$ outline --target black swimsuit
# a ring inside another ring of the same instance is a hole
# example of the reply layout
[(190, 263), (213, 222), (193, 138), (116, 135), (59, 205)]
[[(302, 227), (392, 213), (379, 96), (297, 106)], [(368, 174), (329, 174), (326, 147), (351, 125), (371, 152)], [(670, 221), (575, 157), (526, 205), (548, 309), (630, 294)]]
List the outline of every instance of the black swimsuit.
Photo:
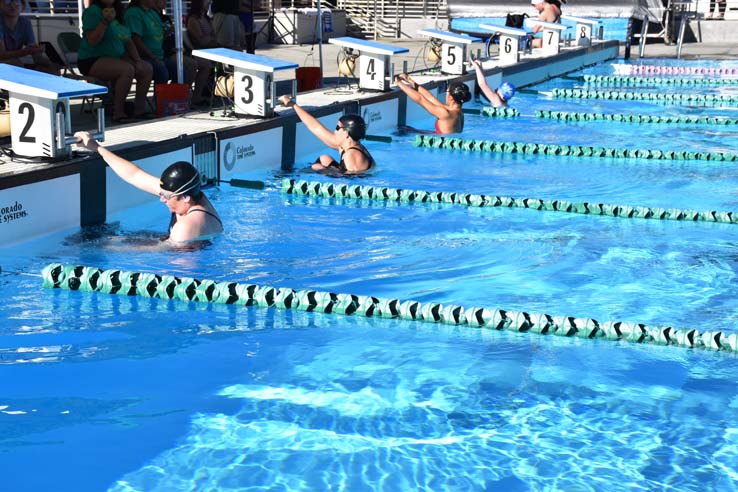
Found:
[(357, 146), (355, 147), (350, 147), (347, 149), (341, 151), (340, 156), (341, 159), (339, 163), (334, 160), (330, 163), (328, 167), (337, 169), (341, 174), (345, 174), (348, 172), (343, 158), (344, 154), (347, 150), (355, 149), (362, 153), (370, 162), (368, 170), (375, 166), (375, 162), (373, 158), (366, 149), (362, 147)]
[[(193, 212), (202, 212), (215, 218), (221, 226), (223, 225), (219, 217), (215, 214), (205, 209), (196, 209), (192, 208), (184, 215), (188, 215)], [(170, 234), (173, 227), (176, 222), (176, 214), (172, 212), (169, 227)]]

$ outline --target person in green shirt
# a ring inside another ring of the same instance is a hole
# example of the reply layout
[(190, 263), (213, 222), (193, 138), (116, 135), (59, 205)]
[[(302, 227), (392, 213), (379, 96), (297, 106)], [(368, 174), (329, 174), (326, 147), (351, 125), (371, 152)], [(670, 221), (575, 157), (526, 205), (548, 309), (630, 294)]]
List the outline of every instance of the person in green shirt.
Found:
[[(131, 39), (129, 30), (121, 23), (122, 11), (119, 0), (92, 0), (89, 8), (85, 9), (82, 18), (83, 33), (78, 54), (78, 67), (81, 73), (114, 84), (113, 97), (113, 121), (123, 123), (146, 118), (146, 99), (152, 78), (152, 66), (143, 61)], [(125, 102), (135, 77), (136, 89), (133, 118), (129, 118), (125, 109)]]
[(169, 79), (169, 74), (164, 59), (163, 41), (164, 37), (164, 31), (161, 20), (154, 7), (155, 0), (132, 0), (125, 12), (125, 23), (130, 31), (133, 42), (144, 60), (152, 65), (154, 83), (166, 83)]

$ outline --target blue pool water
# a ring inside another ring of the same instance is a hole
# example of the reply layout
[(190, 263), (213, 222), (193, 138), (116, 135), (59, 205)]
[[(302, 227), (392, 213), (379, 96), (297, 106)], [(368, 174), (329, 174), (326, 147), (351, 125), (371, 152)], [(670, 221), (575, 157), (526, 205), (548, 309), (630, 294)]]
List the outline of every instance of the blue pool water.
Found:
[[(201, 250), (180, 254), (148, 248), (146, 238), (165, 227), (166, 211), (156, 201), (116, 217), (98, 234), (67, 231), (2, 250), (0, 325), (0, 490), (252, 490), (513, 491), (536, 490), (738, 490), (737, 368), (733, 354), (597, 340), (581, 340), (382, 319), (185, 302), (42, 289), (38, 272), (52, 262), (365, 295), (642, 323), (736, 333), (737, 225), (624, 219), (526, 210), (403, 204), (299, 197), (279, 193), (280, 173), (258, 176), (267, 181), (267, 190), (213, 189), (208, 191), (229, 232)], [(371, 176), (350, 181), (381, 186), (707, 210), (736, 210), (736, 172), (730, 163), (597, 159), (482, 154), (411, 147), (414, 135), (395, 135), (393, 144), (369, 143), (380, 167)], [(735, 139), (731, 127), (568, 123), (534, 119), (534, 110), (554, 107), (587, 112), (602, 101), (555, 101), (544, 95), (521, 94), (513, 101), (523, 114), (518, 120), (468, 117), (465, 137), (560, 143), (733, 151)], [(606, 101), (609, 111), (659, 112), (657, 104)], [(299, 165), (288, 177), (326, 181)], [(578, 84), (558, 79), (536, 87), (542, 91)], [(716, 107), (694, 108), (691, 113), (727, 114)], [(606, 66), (588, 69), (587, 73), (606, 73)], [(431, 127), (431, 120), (412, 123), (417, 127)]]

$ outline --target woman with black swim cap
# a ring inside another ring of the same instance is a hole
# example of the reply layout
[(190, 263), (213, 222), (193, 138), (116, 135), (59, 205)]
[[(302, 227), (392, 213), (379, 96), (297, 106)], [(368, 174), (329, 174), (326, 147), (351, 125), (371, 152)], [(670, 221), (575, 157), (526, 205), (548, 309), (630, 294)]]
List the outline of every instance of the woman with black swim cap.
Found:
[(471, 99), (471, 94), (466, 84), (459, 82), (450, 83), (447, 90), (445, 104), (440, 101), (429, 91), (415, 82), (408, 74), (404, 73), (396, 76), (398, 86), (409, 98), (422, 107), (437, 119), (435, 126), (436, 133), (443, 134), (458, 133), (464, 130), (464, 116), (462, 110), (462, 105)]
[(115, 154), (101, 145), (87, 132), (77, 132), (78, 144), (92, 151), (97, 151), (114, 172), (123, 180), (143, 191), (159, 196), (161, 202), (165, 203), (171, 214), (168, 241), (181, 243), (198, 240), (205, 240), (224, 231), (220, 218), (212, 205), (200, 189), (201, 181), (200, 174), (192, 164), (182, 161), (176, 162), (165, 169), (160, 179), (146, 172), (131, 162)]
[(317, 119), (294, 102), (290, 96), (284, 95), (279, 98), (282, 105), (293, 108), (300, 119), (310, 131), (326, 145), (340, 152), (339, 163), (332, 156), (325, 154), (321, 155), (312, 165), (313, 170), (328, 172), (335, 172), (341, 174), (356, 174), (365, 172), (375, 166), (375, 161), (368, 151), (359, 141), (365, 137), (366, 131), (366, 125), (362, 117), (354, 114), (341, 116), (333, 132), (320, 123)]

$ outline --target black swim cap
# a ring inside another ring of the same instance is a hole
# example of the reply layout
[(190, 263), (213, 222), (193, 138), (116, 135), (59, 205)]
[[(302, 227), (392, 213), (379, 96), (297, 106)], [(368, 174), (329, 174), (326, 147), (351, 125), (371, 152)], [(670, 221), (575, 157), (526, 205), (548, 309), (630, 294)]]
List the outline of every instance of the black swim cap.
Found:
[(199, 198), (200, 194), (200, 175), (196, 168), (190, 163), (183, 161), (178, 161), (166, 168), (162, 174), (160, 180), (160, 187), (176, 196), (186, 194), (195, 198)]
[(350, 114), (340, 117), (339, 121), (343, 127), (345, 127), (348, 134), (353, 140), (358, 141), (366, 136), (366, 125), (362, 117), (356, 114)]
[(459, 82), (455, 82), (450, 84), (448, 90), (453, 99), (458, 103), (462, 104), (469, 101), (471, 98), (471, 94), (466, 84)]

